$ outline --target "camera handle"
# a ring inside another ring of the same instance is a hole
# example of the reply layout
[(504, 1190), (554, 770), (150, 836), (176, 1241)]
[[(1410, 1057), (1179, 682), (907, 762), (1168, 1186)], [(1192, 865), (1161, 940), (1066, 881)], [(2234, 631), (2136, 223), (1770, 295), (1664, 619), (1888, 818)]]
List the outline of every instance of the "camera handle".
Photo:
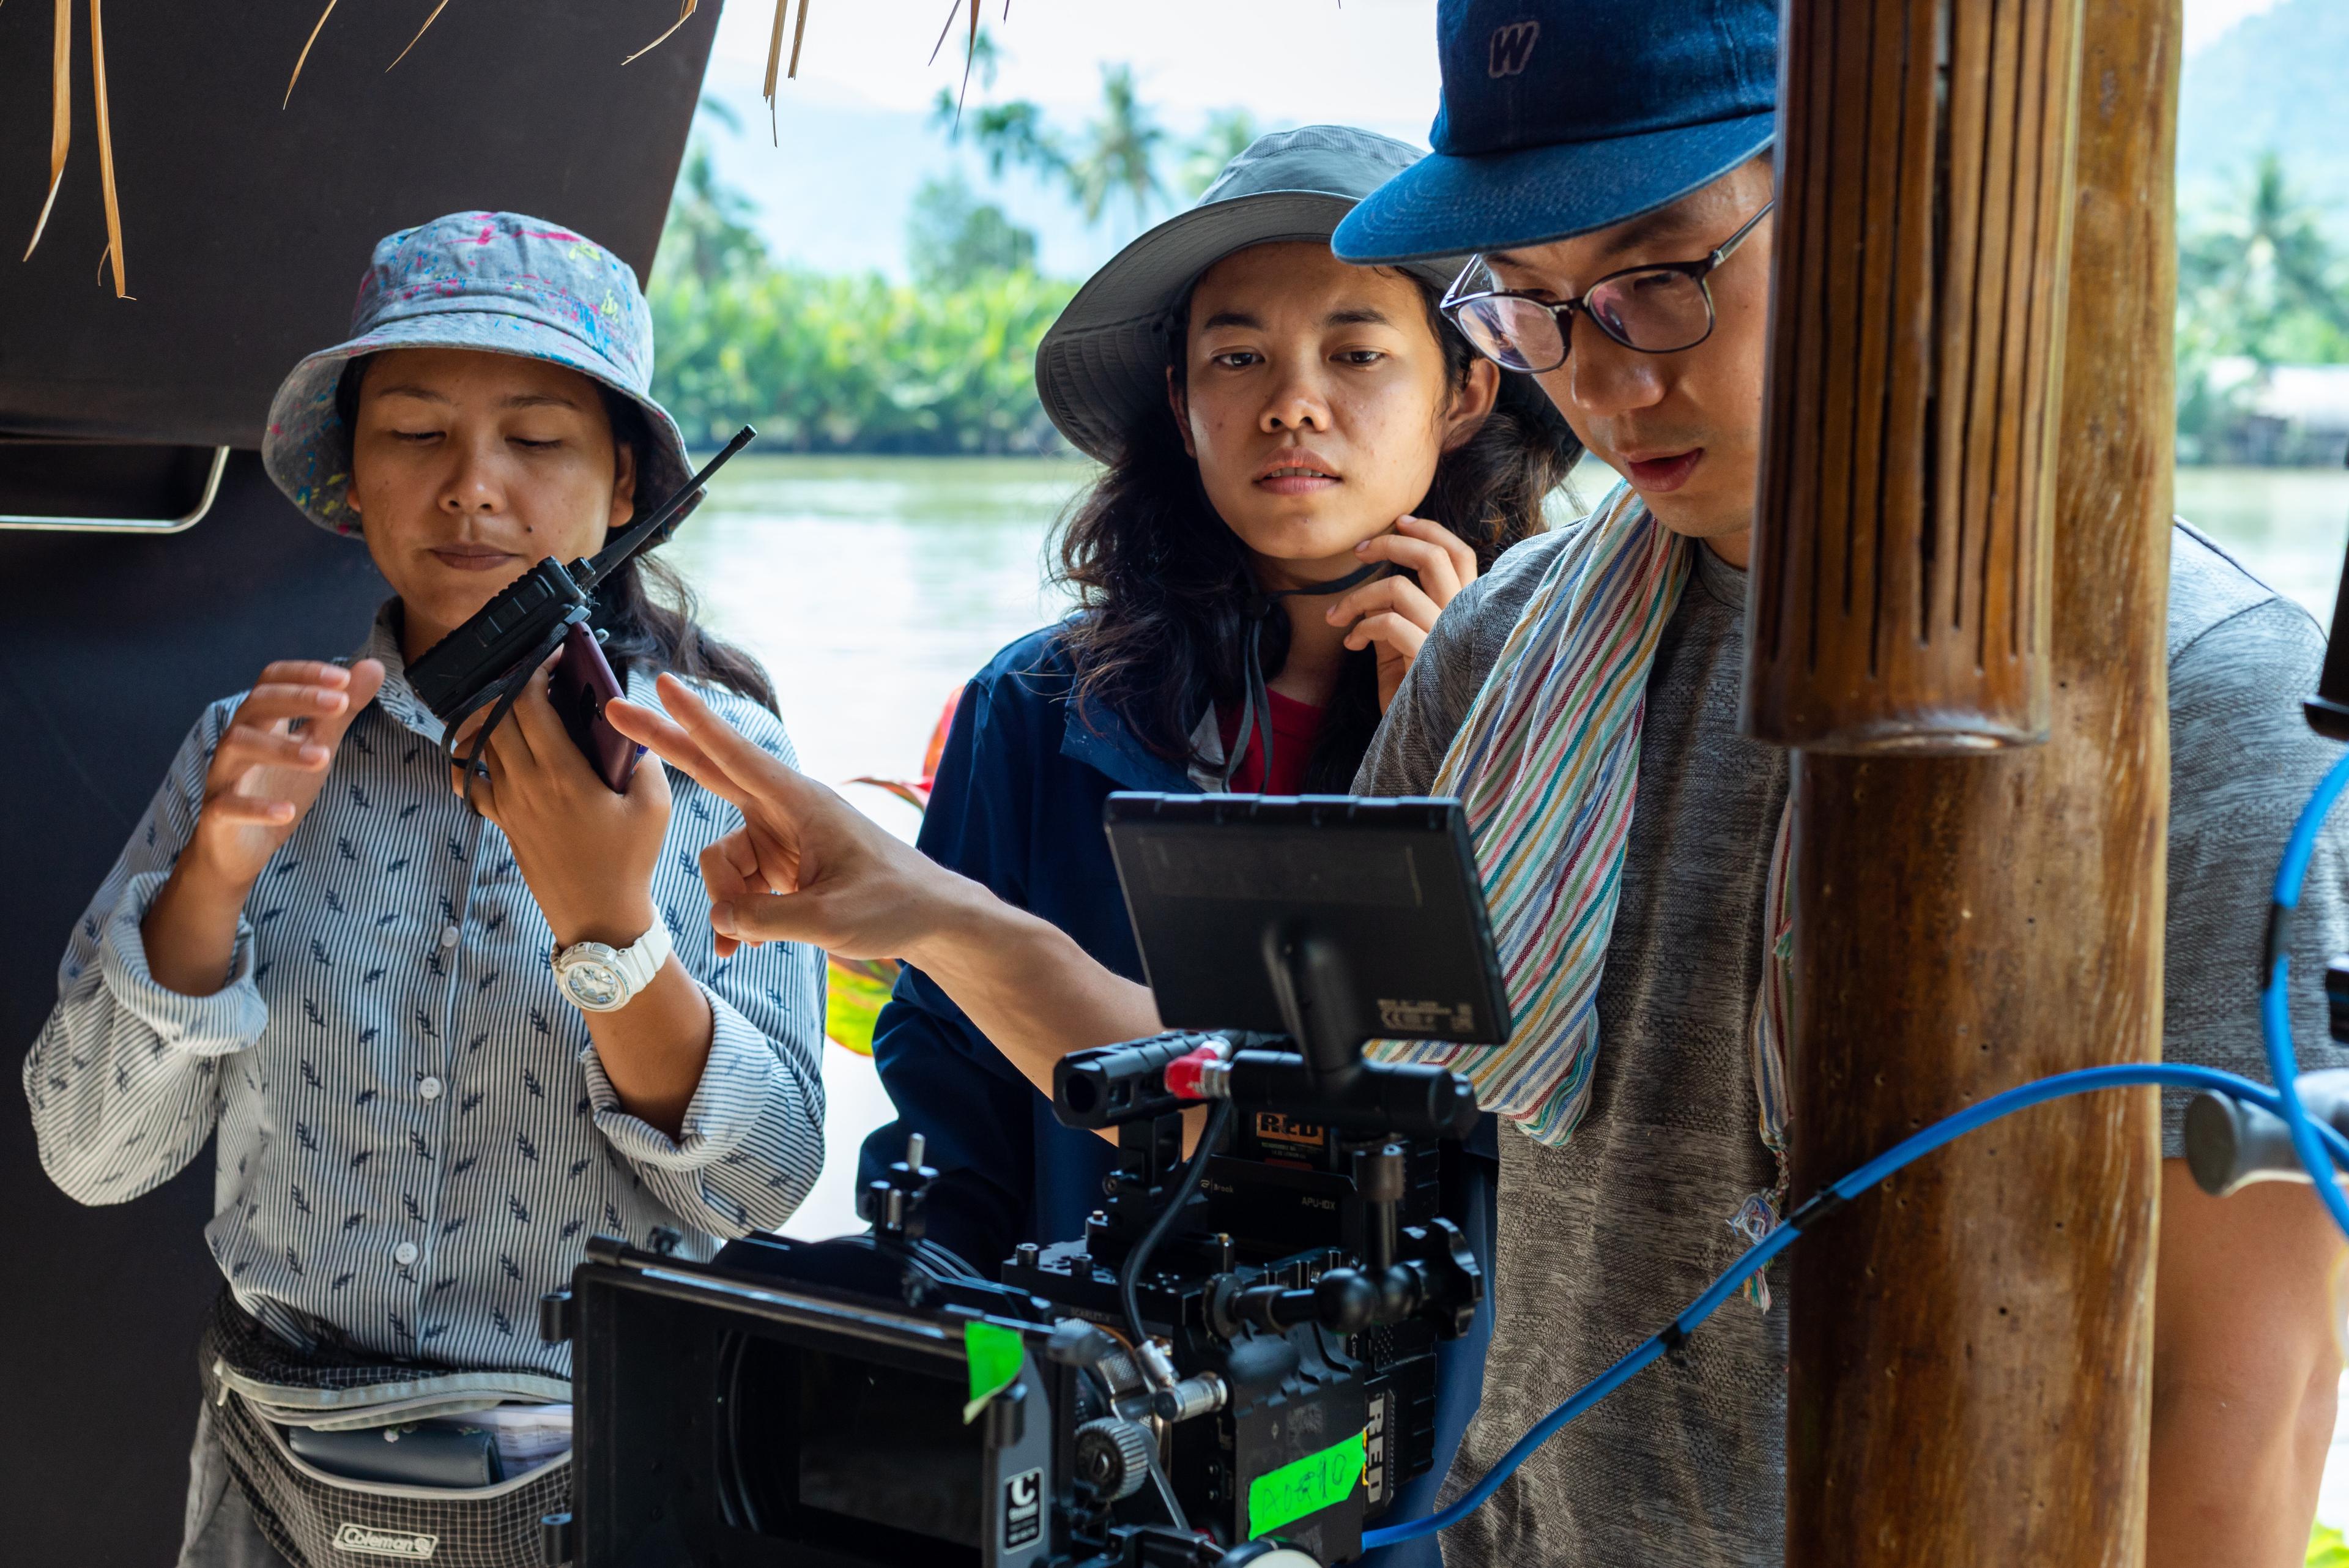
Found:
[(1483, 1293), (1482, 1271), (1464, 1235), (1451, 1222), (1441, 1219), (1401, 1231), (1398, 1258), (1382, 1268), (1336, 1268), (1326, 1271), (1310, 1288), (1288, 1289), (1277, 1285), (1242, 1286), (1236, 1275), (1220, 1275), (1206, 1298), (1208, 1326), (1222, 1339), (1235, 1338), (1245, 1324), (1278, 1332), (1310, 1323), (1341, 1336), (1414, 1320), (1429, 1323), (1447, 1338), (1465, 1333)]

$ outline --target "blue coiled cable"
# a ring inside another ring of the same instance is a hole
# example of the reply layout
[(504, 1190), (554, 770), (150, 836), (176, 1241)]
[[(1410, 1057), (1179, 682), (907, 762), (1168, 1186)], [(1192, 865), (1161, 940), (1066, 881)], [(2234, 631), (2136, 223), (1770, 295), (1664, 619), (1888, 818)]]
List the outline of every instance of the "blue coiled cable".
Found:
[(2262, 1032), (2274, 1088), (2217, 1069), (2168, 1064), (2116, 1064), (2059, 1074), (2002, 1092), (1921, 1130), (1822, 1189), (1747, 1251), (1671, 1323), (1597, 1376), (1529, 1429), (1475, 1486), (1448, 1507), (1424, 1519), (1365, 1531), (1361, 1543), (1366, 1551), (1408, 1541), (1456, 1525), (1485, 1502), (1531, 1454), (1557, 1431), (1658, 1359), (1672, 1352), (1752, 1275), (1836, 1210), (1927, 1153), (2017, 1110), (2069, 1096), (2116, 1087), (2156, 1086), (2216, 1091), (2282, 1117), (2290, 1128), (2295, 1151), (2344, 1234), (2349, 1237), (2349, 1200), (2333, 1177), (2333, 1166), (2349, 1168), (2349, 1138), (2309, 1116), (2296, 1091), (2297, 1066), (2288, 1009), (2289, 931), (2321, 826), (2349, 784), (2349, 753), (2345, 753), (2323, 777), (2296, 822), (2276, 877), (2263, 961)]
[(2333, 1129), (2309, 1117), (2297, 1089), (2298, 1068), (2289, 1012), (2290, 929), (2321, 828), (2349, 783), (2349, 753), (2344, 753), (2323, 777), (2295, 823), (2276, 876), (2265, 945), (2261, 1002), (2262, 1034), (2282, 1116), (2289, 1128), (2294, 1150), (2336, 1223), (2349, 1236), (2349, 1199), (2330, 1175), (2323, 1136)]

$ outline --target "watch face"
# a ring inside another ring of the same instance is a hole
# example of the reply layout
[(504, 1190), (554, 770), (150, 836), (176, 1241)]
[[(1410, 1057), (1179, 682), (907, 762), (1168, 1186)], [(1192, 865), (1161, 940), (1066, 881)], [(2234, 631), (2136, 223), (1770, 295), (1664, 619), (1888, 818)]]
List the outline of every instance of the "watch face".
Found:
[(582, 956), (565, 965), (561, 979), (564, 991), (575, 1003), (588, 1010), (607, 1010), (616, 1006), (624, 997), (624, 983), (618, 970), (611, 963), (596, 957)]

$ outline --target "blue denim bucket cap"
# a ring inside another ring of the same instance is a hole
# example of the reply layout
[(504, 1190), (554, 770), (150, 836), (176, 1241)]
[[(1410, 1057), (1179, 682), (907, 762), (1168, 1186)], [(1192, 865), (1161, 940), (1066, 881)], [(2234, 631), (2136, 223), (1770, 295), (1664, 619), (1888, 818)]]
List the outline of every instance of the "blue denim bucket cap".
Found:
[(397, 348), (450, 348), (505, 354), (565, 366), (630, 399), (644, 410), (650, 440), (639, 457), (638, 496), (654, 504), (681, 486), (692, 471), (676, 422), (648, 394), (654, 347), (649, 310), (633, 269), (602, 246), (557, 224), (516, 213), (476, 211), (451, 214), (379, 241), (360, 286), (347, 341), (307, 357), (290, 372), (273, 400), (263, 447), (264, 466), (275, 484), (316, 524), (345, 535), (358, 536), (361, 522), (347, 503), (353, 440), (337, 410), (337, 387), (349, 361)]
[(1431, 134), (1433, 152), (1368, 196), (1336, 230), (1334, 250), (1351, 263), (1389, 263), (1543, 244), (1618, 223), (1671, 203), (1769, 147), (1775, 129), (1778, 7), (1775, 0), (1441, 0), (1436, 16), (1443, 98)]

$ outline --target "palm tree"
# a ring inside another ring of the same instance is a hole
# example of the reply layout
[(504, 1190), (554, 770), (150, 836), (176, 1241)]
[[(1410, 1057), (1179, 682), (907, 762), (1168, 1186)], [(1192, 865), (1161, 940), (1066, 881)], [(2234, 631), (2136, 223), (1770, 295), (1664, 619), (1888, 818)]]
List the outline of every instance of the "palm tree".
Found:
[(662, 238), (662, 251), (703, 285), (713, 285), (735, 274), (752, 272), (766, 260), (765, 244), (751, 224), (757, 206), (746, 194), (723, 182), (716, 173), (708, 142), (697, 137), (688, 153), (675, 190)]
[[(1056, 134), (1046, 124), (1039, 106), (1030, 100), (1021, 99), (982, 107), (971, 116), (967, 133), (959, 128), (949, 129), (950, 140), (968, 133), (987, 159), (990, 177), (1000, 180), (1007, 163), (1029, 167), (1050, 182), (1067, 183), (1071, 179), (1070, 161)], [(942, 88), (934, 113), (934, 123), (947, 121), (949, 98)]]
[(936, 101), (931, 122), (955, 141), (968, 136), (986, 155), (990, 174), (999, 179), (1007, 164), (1026, 167), (1064, 190), (1090, 223), (1098, 224), (1114, 202), (1123, 202), (1138, 228), (1168, 195), (1158, 167), (1168, 136), (1140, 99), (1130, 65), (1103, 66), (1102, 108), (1071, 145), (1048, 123), (1040, 108), (1030, 100), (1014, 99), (966, 111), (943, 88)]
[(1089, 223), (1098, 223), (1112, 200), (1122, 196), (1129, 205), (1137, 229), (1146, 223), (1151, 205), (1164, 200), (1165, 191), (1158, 171), (1158, 157), (1167, 133), (1141, 104), (1131, 67), (1123, 63), (1102, 67), (1102, 110), (1087, 128), (1082, 150), (1071, 161), (1069, 175), (1071, 190)]
[(1252, 114), (1244, 108), (1230, 108), (1211, 111), (1200, 134), (1186, 145), (1179, 182), (1187, 196), (1196, 199), (1217, 178), (1226, 165), (1256, 140), (1260, 131)]
[(2180, 296), (2207, 336), (2228, 342), (2262, 367), (2292, 357), (2288, 344), (2314, 324), (2349, 337), (2349, 294), (2336, 275), (2340, 265), (2313, 211), (2290, 186), (2279, 156), (2271, 150), (2260, 157), (2239, 209), (2220, 215), (2180, 242)]

